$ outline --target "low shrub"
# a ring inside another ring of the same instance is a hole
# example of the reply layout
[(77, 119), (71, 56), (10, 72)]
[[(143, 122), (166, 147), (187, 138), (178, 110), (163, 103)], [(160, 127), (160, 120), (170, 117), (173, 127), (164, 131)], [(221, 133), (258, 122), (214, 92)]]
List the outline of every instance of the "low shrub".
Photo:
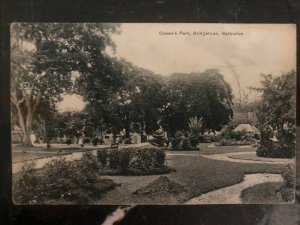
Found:
[(111, 169), (117, 169), (119, 165), (119, 150), (117, 149), (110, 149), (108, 153), (109, 165)]
[(72, 144), (72, 140), (71, 139), (67, 139), (66, 142), (67, 146), (68, 145)]
[(153, 145), (157, 147), (163, 147), (164, 145), (167, 141), (164, 136), (163, 132), (158, 132), (158, 131), (153, 134), (153, 139), (149, 140), (148, 142)]
[(132, 142), (130, 138), (125, 138), (123, 142), (125, 144), (132, 144)]
[(131, 164), (131, 167), (142, 171), (146, 171), (151, 169), (151, 167), (154, 163), (154, 156), (151, 151), (147, 150), (143, 151), (145, 150), (137, 149), (139, 150), (134, 151), (134, 153)]
[(119, 156), (118, 158), (119, 160), (119, 164), (118, 166), (121, 171), (124, 171), (128, 169), (129, 167), (132, 152), (130, 150), (126, 149), (125, 149), (123, 150), (122, 150), (118, 152)]
[(289, 164), (284, 170), (282, 173), (283, 179), (284, 179), (284, 183), (280, 191), (282, 199), (287, 202), (293, 202), (295, 198), (296, 177), (296, 168), (295, 164)]
[(171, 138), (171, 144), (168, 148), (168, 149), (173, 150), (187, 151), (192, 150), (200, 150), (196, 147), (199, 142), (200, 142), (200, 138), (198, 135), (194, 135), (186, 133), (181, 131), (177, 131), (174, 138)]
[(257, 154), (257, 156), (263, 157), (282, 158), (293, 158), (295, 155), (295, 146), (293, 145), (287, 146), (283, 146), (278, 143), (274, 142), (271, 140), (261, 140), (256, 152)]
[(53, 160), (45, 165), (43, 169), (38, 170), (34, 170), (33, 167), (24, 167), (20, 173), (14, 176), (13, 191), (14, 200), (16, 204), (42, 204), (50, 201), (82, 203), (86, 203), (97, 198), (102, 194), (116, 185), (112, 181), (107, 179), (101, 179), (99, 176), (98, 164), (96, 158), (90, 154), (85, 154), (82, 159), (73, 161), (67, 161), (64, 159)]
[(171, 144), (170, 148), (176, 148), (178, 146), (179, 142), (179, 140), (175, 138), (172, 138), (170, 142)]
[(93, 146), (97, 146), (99, 142), (99, 138), (93, 138), (92, 142)]
[(296, 166), (293, 164), (289, 164), (285, 170), (284, 170), (282, 174), (285, 184), (286, 187), (289, 188), (295, 188), (296, 184)]
[[(97, 158), (100, 162), (102, 166), (106, 167), (106, 173), (111, 174), (127, 174), (132, 172), (134, 174), (148, 174), (156, 168), (163, 168), (165, 161), (165, 154), (164, 150), (156, 148), (145, 148), (141, 149), (129, 148), (124, 149), (112, 149), (108, 150), (102, 149), (97, 151)], [(107, 166), (107, 158), (109, 163)]]
[(164, 151), (160, 149), (156, 149), (154, 150), (155, 152), (155, 166), (158, 167), (164, 165), (165, 161), (166, 155)]
[(84, 138), (83, 140), (83, 144), (90, 143), (91, 141), (91, 139), (89, 138)]
[(107, 164), (108, 157), (108, 153), (107, 149), (101, 149), (97, 151), (97, 158), (98, 160), (102, 165), (103, 166), (105, 167)]
[(227, 146), (244, 145), (252, 145), (256, 143), (257, 143), (257, 141), (251, 138), (246, 138), (242, 140), (238, 140), (238, 141), (234, 139), (231, 139), (221, 138), (218, 143), (217, 146)]
[(190, 135), (189, 138), (190, 144), (192, 147), (196, 147), (198, 144), (199, 142), (200, 144), (200, 138), (198, 136), (194, 135)]

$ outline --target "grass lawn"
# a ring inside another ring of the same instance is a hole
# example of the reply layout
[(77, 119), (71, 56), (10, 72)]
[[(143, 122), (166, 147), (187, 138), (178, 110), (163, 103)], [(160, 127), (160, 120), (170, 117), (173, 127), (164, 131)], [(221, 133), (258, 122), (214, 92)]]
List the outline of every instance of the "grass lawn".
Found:
[(284, 165), (275, 165), (253, 164), (240, 163), (220, 161), (213, 160), (200, 157), (178, 156), (173, 155), (170, 162), (170, 166), (176, 169), (176, 172), (168, 175), (171, 181), (177, 182), (182, 185), (188, 189), (188, 197), (190, 198), (198, 196), (201, 194), (221, 188), (232, 185), (236, 184), (242, 181), (244, 174), (251, 173), (281, 173), (285, 167)]
[(208, 147), (214, 145), (214, 143), (202, 143), (197, 147), (200, 147), (200, 154), (206, 155), (215, 154), (229, 153), (240, 152), (254, 152), (256, 151), (256, 147), (242, 148), (238, 148), (242, 146), (218, 146)]
[(282, 183), (272, 182), (269, 183), (259, 184), (252, 187), (248, 188), (243, 191), (242, 192), (241, 196), (243, 203), (249, 204), (262, 203), (266, 204), (283, 203), (287, 203), (281, 198), (280, 191), (279, 193), (281, 186), (282, 188)]

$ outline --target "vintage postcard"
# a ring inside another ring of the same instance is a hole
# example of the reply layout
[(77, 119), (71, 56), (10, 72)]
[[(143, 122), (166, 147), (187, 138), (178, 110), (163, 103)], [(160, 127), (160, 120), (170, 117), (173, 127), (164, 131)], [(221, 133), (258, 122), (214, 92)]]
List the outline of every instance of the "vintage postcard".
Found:
[(13, 181), (12, 186), (14, 204), (76, 204), (121, 205), (149, 204), (153, 205), (230, 204), (285, 204), (294, 202), (295, 187), (296, 91), (296, 26), (292, 24), (241, 24), (119, 23), (12, 23), (11, 28), (11, 121)]

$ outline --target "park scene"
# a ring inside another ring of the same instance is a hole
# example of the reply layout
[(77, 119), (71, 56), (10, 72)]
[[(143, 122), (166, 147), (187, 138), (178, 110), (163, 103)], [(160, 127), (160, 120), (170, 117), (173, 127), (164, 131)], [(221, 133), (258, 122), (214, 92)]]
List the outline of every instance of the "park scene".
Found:
[[(295, 164), (296, 138), (296, 48), (295, 27), (288, 25), (259, 25), (255, 26), (214, 24), (128, 24), (103, 23), (12, 23), (11, 28), (11, 106), (12, 197), (14, 203), (23, 205), (46, 204), (65, 204), (125, 205), (140, 204), (161, 205), (178, 204), (285, 204), (294, 202), (296, 177)], [(207, 31), (205, 35), (199, 36), (199, 30)], [(223, 31), (233, 35), (221, 36)], [(274, 39), (266, 41), (267, 36)]]

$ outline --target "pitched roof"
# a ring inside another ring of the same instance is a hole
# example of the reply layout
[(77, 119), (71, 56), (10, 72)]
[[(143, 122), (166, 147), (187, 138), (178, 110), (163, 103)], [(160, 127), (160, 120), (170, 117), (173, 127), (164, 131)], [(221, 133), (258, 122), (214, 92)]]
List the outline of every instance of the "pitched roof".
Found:
[(232, 131), (237, 132), (243, 132), (241, 131), (250, 132), (259, 132), (259, 131), (256, 127), (249, 124), (240, 124)]

